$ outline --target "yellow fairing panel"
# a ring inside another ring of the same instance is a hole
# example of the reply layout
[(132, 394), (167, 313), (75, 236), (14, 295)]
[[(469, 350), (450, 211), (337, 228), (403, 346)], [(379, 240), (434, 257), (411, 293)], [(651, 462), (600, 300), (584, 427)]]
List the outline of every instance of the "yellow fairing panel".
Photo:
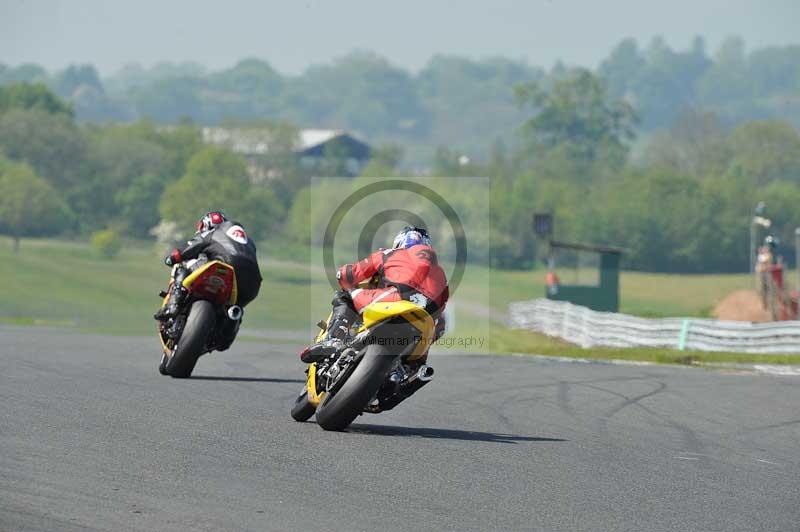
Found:
[(231, 292), (229, 299), (229, 305), (235, 305), (238, 299), (238, 285), (234, 268), (226, 263), (218, 260), (214, 260), (203, 265), (186, 277), (182, 283), (183, 288), (188, 289), (198, 277), (212, 266), (227, 268), (231, 270), (233, 274), (233, 282)]
[(433, 338), (435, 326), (432, 318), (425, 309), (409, 301), (398, 301), (394, 302), (381, 302), (373, 303), (365, 307), (362, 314), (363, 324), (359, 330), (359, 333), (393, 317), (401, 316), (413, 326), (420, 331), (421, 340), (408, 358), (412, 360), (425, 354), (430, 346)]
[(325, 321), (325, 323), (326, 327), (319, 332), (315, 338), (315, 342), (319, 342), (322, 341), (327, 331), (327, 324), (329, 324), (331, 320), (332, 316), (332, 311), (328, 316), (328, 317)]
[(318, 406), (325, 394), (325, 392), (317, 394), (316, 379), (316, 370), (317, 364), (312, 362), (309, 367), (308, 373), (307, 386), (307, 393), (309, 402), (315, 406)]
[[(168, 347), (165, 341), (160, 329), (160, 324), (159, 326), (159, 334), (158, 334), (163, 350), (167, 355), (171, 356), (172, 352), (172, 349)], [(162, 303), (162, 307), (166, 306), (169, 300), (170, 296), (168, 292), (167, 295), (163, 298)]]

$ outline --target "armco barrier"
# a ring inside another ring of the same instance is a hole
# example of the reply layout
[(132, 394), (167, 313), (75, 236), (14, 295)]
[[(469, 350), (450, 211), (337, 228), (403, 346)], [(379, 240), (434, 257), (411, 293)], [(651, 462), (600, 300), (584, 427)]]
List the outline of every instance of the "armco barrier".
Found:
[(790, 321), (763, 323), (736, 322), (707, 319), (683, 318), (648, 319), (618, 313), (598, 312), (566, 302), (543, 299), (537, 299), (509, 304), (510, 327), (529, 330), (560, 338), (583, 347), (603, 346), (616, 347), (667, 347), (683, 350), (726, 351), (769, 354), (788, 353), (800, 353), (800, 321)]

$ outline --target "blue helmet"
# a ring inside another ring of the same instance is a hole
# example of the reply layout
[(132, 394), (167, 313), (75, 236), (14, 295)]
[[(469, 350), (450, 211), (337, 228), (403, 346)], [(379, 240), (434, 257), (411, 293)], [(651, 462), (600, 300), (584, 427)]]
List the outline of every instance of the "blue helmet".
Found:
[(412, 246), (422, 244), (430, 246), (433, 245), (427, 231), (425, 229), (416, 227), (405, 226), (395, 238), (393, 244), (393, 249), (404, 249), (412, 247)]

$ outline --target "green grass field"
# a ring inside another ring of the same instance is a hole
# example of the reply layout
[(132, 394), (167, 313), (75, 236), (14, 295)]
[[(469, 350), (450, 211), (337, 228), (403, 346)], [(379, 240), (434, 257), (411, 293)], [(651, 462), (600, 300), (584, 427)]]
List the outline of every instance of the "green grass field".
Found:
[[(646, 317), (710, 317), (710, 312), (717, 303), (728, 294), (737, 289), (747, 289), (752, 287), (752, 277), (746, 274), (684, 275), (626, 272), (621, 272), (620, 285), (620, 312)], [(470, 280), (491, 284), (492, 304), (496, 309), (505, 311), (510, 302), (533, 298), (544, 297), (544, 271), (492, 271), (479, 267), (470, 267), (472, 275)], [(466, 286), (464, 291), (469, 291), (471, 286)]]
[[(154, 333), (155, 325), (152, 315), (159, 306), (158, 291), (166, 286), (169, 269), (163, 265), (161, 254), (148, 244), (132, 243), (114, 260), (100, 258), (87, 243), (31, 239), (23, 240), (20, 253), (12, 253), (10, 240), (0, 238), (0, 277), (6, 281), (0, 300), (0, 322), (20, 324), (66, 326), (94, 332), (137, 335)], [(552, 338), (524, 331), (511, 331), (501, 325), (509, 302), (542, 297), (544, 272), (499, 271), (468, 265), (464, 278), (453, 299), (456, 312), (454, 336), (467, 336), (485, 339), (483, 349), (495, 352), (517, 352), (567, 356), (647, 360), (667, 362), (719, 361), (742, 362), (754, 359), (752, 355), (690, 353), (670, 350), (612, 349), (583, 349)], [(267, 259), (262, 265), (264, 280), (259, 298), (247, 307), (244, 328), (273, 331), (277, 337), (281, 331), (314, 331), (313, 323), (328, 313), (331, 290), (319, 268), (292, 259), (267, 245), (258, 248)], [(750, 277), (746, 275), (664, 275), (623, 272), (621, 282), (622, 311), (643, 316), (706, 316), (717, 301), (733, 290), (750, 286)], [(759, 358), (757, 360), (778, 363), (800, 363), (800, 356)]]
[[(0, 275), (6, 282), (0, 302), (0, 317), (4, 322), (68, 325), (84, 330), (121, 334), (150, 334), (156, 330), (152, 315), (161, 304), (157, 294), (168, 282), (169, 270), (152, 247), (137, 245), (128, 246), (113, 260), (99, 258), (88, 244), (47, 240), (24, 240), (19, 254), (11, 253), (10, 241), (0, 240)], [(245, 322), (247, 327), (261, 329), (300, 329), (308, 323), (311, 312), (310, 290), (312, 282), (324, 287), (322, 278), (312, 280), (305, 269), (283, 264), (277, 266), (261, 265), (264, 278), (259, 298), (247, 307)], [(319, 315), (325, 310), (327, 301), (316, 302)]]

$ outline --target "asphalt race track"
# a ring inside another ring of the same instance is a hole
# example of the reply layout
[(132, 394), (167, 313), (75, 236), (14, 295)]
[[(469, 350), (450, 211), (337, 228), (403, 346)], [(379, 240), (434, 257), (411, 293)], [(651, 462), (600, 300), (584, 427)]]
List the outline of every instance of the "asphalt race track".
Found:
[(392, 413), (362, 416), (347, 433), (325, 433), (312, 422), (298, 424), (288, 412), (303, 379), (296, 346), (241, 341), (227, 353), (204, 356), (195, 370), (197, 378), (176, 380), (157, 374), (157, 338), (91, 336), (51, 329), (0, 326), (0, 531), (144, 530), (616, 530), (800, 530), (800, 378), (756, 375), (676, 367), (570, 363), (524, 357), (443, 356), (433, 359), (437, 379)]

